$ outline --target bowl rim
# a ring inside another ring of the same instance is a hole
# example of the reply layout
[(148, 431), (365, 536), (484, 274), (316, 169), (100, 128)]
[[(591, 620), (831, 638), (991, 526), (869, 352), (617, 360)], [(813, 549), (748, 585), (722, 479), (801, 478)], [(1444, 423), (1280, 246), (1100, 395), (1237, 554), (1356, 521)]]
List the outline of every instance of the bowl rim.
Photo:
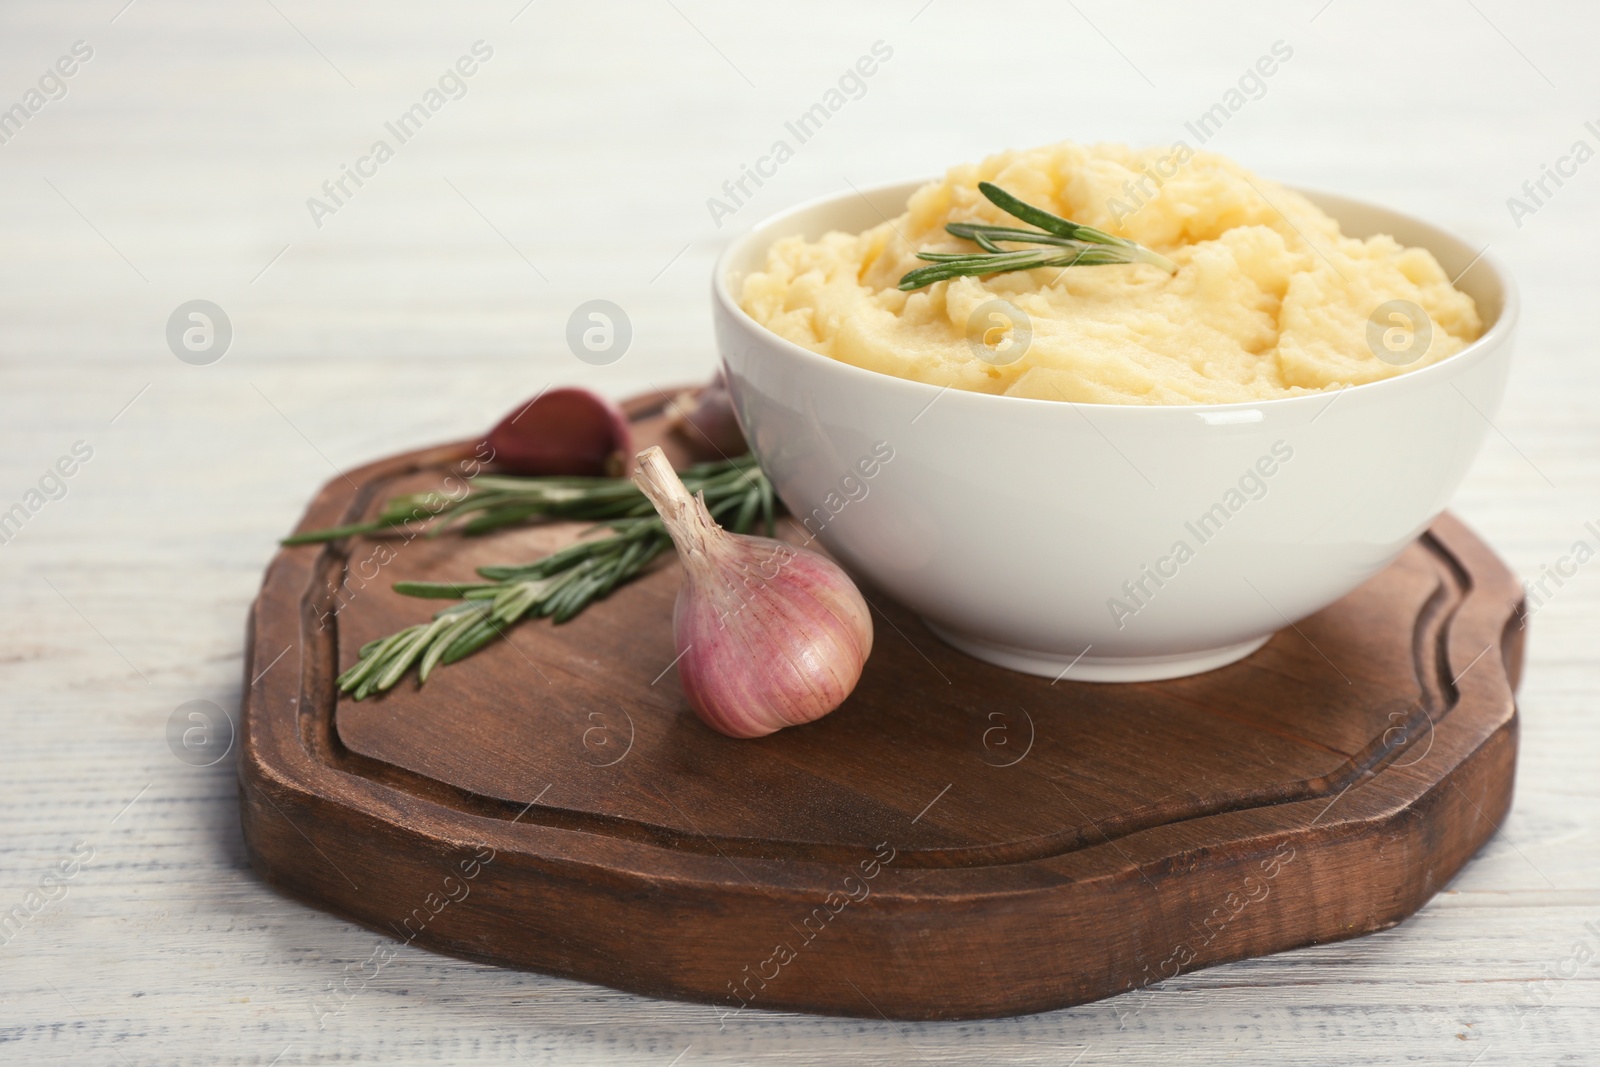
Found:
[[(745, 252), (750, 243), (791, 217), (854, 198), (871, 202), (874, 194), (894, 195), (907, 189), (907, 197), (919, 187), (942, 178), (889, 181), (812, 197), (762, 218), (729, 242), (714, 262), (712, 281), (713, 302), (725, 313), (783, 351), (800, 359), (930, 394), (954, 393), (975, 399), (969, 402), (1058, 407), (1062, 404), (1093, 407), (1105, 411), (1139, 411), (1196, 414), (1254, 409), (1272, 409), (1284, 412), (1295, 406), (1331, 405), (1329, 398), (1351, 393), (1366, 394), (1385, 389), (1420, 388), (1438, 378), (1448, 378), (1482, 360), (1508, 340), (1520, 318), (1521, 302), (1517, 284), (1499, 257), (1491, 253), (1488, 243), (1451, 282), (1452, 286), (1470, 270), (1481, 267), (1492, 272), (1501, 289), (1501, 309), (1493, 325), (1460, 351), (1429, 366), (1371, 382), (1284, 397), (1216, 403), (1184, 404), (1126, 404), (1019, 397), (937, 385), (866, 368), (827, 356), (776, 334), (745, 312), (728, 288), (730, 262)], [(1310, 198), (1335, 201), (1396, 216), (1440, 233), (1467, 248), (1476, 246), (1453, 230), (1385, 205), (1319, 189), (1284, 185), (1288, 189)]]

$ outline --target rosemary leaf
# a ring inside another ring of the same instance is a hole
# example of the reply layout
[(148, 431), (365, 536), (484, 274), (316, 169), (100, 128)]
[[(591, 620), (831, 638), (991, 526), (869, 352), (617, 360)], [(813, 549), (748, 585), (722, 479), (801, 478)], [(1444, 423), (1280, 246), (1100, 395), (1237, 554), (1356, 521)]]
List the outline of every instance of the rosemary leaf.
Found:
[(431, 642), (427, 650), (418, 665), (418, 674), (419, 684), (424, 683), (431, 672), (455, 640), (479, 621), (473, 614), (462, 613), (457, 621), (439, 634), (438, 639)]
[(465, 630), (448, 645), (441, 658), (443, 664), (452, 664), (474, 653), (503, 635), (487, 617), (478, 617), (474, 625)]
[(422, 598), (459, 599), (465, 597), (473, 597), (477, 590), (498, 588), (494, 585), (485, 583), (465, 584), (449, 582), (400, 581), (393, 584), (394, 590), (405, 595)]
[(985, 197), (1002, 210), (1049, 233), (1068, 239), (1109, 244), (1133, 244), (1097, 229), (1072, 222), (1043, 209), (1028, 204), (993, 183), (980, 182), (978, 188)]

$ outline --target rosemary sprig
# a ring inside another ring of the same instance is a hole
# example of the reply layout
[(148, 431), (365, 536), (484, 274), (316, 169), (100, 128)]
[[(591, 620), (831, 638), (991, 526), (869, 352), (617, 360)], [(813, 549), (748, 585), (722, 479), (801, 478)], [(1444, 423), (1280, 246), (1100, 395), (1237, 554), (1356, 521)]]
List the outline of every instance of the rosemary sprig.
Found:
[[(1167, 258), (1132, 241), (1060, 217), (1026, 203), (992, 183), (980, 182), (978, 188), (997, 207), (1039, 229), (1031, 229), (976, 223), (949, 223), (945, 230), (953, 236), (975, 242), (982, 251), (975, 253), (917, 252), (917, 256), (933, 265), (910, 271), (901, 278), (898, 288), (909, 292), (939, 281), (960, 276), (976, 276), (1054, 266), (1125, 264), (1141, 262), (1153, 265), (1174, 274), (1179, 267)], [(1006, 249), (999, 242), (1032, 244), (1045, 247), (1026, 249)]]
[[(480, 534), (533, 519), (562, 519), (599, 522), (655, 514), (651, 505), (629, 480), (620, 478), (561, 476), (529, 477), (481, 474), (470, 481), (470, 491), (457, 499), (437, 490), (389, 498), (374, 520), (293, 535), (280, 542), (287, 546), (325, 542), (349, 536), (381, 532), (439, 519), (429, 533), (434, 536), (458, 525), (466, 534)], [(699, 464), (680, 472), (690, 492), (708, 491), (708, 498), (729, 486), (747, 486), (752, 477), (764, 481), (753, 456), (748, 454), (736, 458)]]
[[(396, 685), (415, 664), (420, 686), (437, 665), (456, 662), (504, 635), (506, 628), (524, 618), (551, 617), (555, 623), (564, 622), (635, 577), (671, 547), (671, 540), (652, 505), (631, 482), (619, 479), (476, 478), (472, 492), (452, 513), (477, 512), (463, 529), (474, 533), (538, 515), (562, 518), (606, 518), (600, 525), (609, 535), (584, 539), (529, 564), (484, 566), (476, 571), (485, 581), (473, 583), (396, 582), (395, 591), (415, 597), (461, 599), (428, 622), (416, 624), (361, 647), (358, 662), (338, 677), (338, 687), (358, 700)], [(773, 533), (775, 504), (772, 486), (750, 455), (733, 460), (697, 465), (682, 473), (683, 480), (704, 495), (708, 510), (721, 525), (738, 533), (750, 532), (759, 522)], [(486, 480), (493, 484), (480, 490), (495, 501), (485, 507), (468, 507)], [(404, 497), (386, 506), (385, 514), (410, 516)], [(563, 488), (552, 511), (549, 488)], [(585, 483), (577, 493), (573, 482)]]

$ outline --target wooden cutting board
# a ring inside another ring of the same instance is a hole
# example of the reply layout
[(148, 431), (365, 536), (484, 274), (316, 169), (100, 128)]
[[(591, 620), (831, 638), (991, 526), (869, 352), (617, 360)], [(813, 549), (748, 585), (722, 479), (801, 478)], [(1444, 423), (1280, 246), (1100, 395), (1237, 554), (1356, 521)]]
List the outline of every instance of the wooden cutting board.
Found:
[[(333, 912), (428, 949), (709, 1004), (724, 1012), (777, 1008), (918, 1020), (1026, 1013), (1144, 989), (1183, 970), (1384, 929), (1415, 912), (1494, 832), (1510, 805), (1518, 736), (1514, 692), (1522, 662), (1521, 591), (1506, 567), (1458, 521), (1444, 516), (1387, 570), (1332, 607), (1280, 633), (1248, 660), (1194, 678), (1126, 685), (1058, 683), (989, 666), (943, 645), (911, 614), (873, 592), (876, 646), (857, 691), (827, 719), (755, 741), (733, 741), (705, 728), (685, 705), (675, 678), (670, 613), (680, 573), (670, 561), (564, 626), (532, 621), (473, 658), (363, 703), (335, 697), (334, 679), (367, 640), (429, 617), (441, 604), (392, 594), (395, 579), (469, 579), (476, 564), (533, 559), (576, 535), (577, 526), (528, 527), (478, 539), (377, 537), (285, 549), (272, 561), (251, 616), (240, 766), (243, 831), (256, 870), (272, 884)], [(359, 520), (392, 494), (435, 486), (473, 447), (468, 442), (395, 456), (329, 482), (308, 507), (300, 530)], [(642, 444), (664, 439), (659, 397), (631, 405)]]

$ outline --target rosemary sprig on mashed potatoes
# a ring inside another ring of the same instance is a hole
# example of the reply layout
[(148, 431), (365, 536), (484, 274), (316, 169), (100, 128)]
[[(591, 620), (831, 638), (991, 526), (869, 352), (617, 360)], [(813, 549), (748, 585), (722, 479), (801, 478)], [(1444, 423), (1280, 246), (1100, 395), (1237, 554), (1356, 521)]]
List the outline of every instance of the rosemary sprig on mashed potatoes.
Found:
[[(978, 190), (996, 207), (1040, 229), (970, 223), (949, 223), (944, 227), (949, 234), (976, 243), (982, 251), (947, 253), (919, 251), (917, 257), (935, 264), (908, 272), (897, 284), (902, 291), (913, 291), (938, 281), (960, 276), (976, 276), (1037, 268), (1121, 264), (1144, 262), (1175, 274), (1179, 268), (1170, 260), (1134, 242), (1067, 220), (1024, 202), (990, 182), (978, 182)], [(1039, 249), (1004, 249), (999, 242), (1044, 245)]]
[[(1483, 328), (1473, 300), (1455, 288), (1432, 254), (1382, 235), (1361, 239), (1343, 236), (1337, 222), (1304, 198), (1210, 152), (1188, 154), (1151, 199), (1131, 214), (1113, 211), (1125, 187), (1167, 152), (1067, 143), (992, 156), (980, 163), (959, 166), (912, 194), (904, 214), (859, 234), (831, 232), (811, 242), (797, 236), (774, 243), (763, 269), (745, 278), (740, 303), (754, 319), (781, 336), (842, 362), (934, 385), (1031, 398), (1114, 404), (1185, 404), (1257, 401), (1369, 382), (1437, 363), (1476, 339)], [(946, 226), (1010, 226), (1016, 221), (979, 190), (980, 181), (1005, 189), (1023, 202), (1151, 250), (1176, 264), (1177, 273), (1113, 266), (1095, 270), (1040, 268), (951, 277), (911, 293), (899, 289), (900, 278), (925, 265), (917, 251), (973, 254), (969, 243)], [(1367, 321), (1377, 307), (1397, 298), (1417, 303), (1432, 320), (1431, 340), (1421, 357), (1402, 367), (1379, 359), (1366, 344)], [(1021, 358), (1002, 364), (982, 359), (968, 342), (968, 321), (980, 304), (1002, 299), (1029, 316), (1032, 338)]]

